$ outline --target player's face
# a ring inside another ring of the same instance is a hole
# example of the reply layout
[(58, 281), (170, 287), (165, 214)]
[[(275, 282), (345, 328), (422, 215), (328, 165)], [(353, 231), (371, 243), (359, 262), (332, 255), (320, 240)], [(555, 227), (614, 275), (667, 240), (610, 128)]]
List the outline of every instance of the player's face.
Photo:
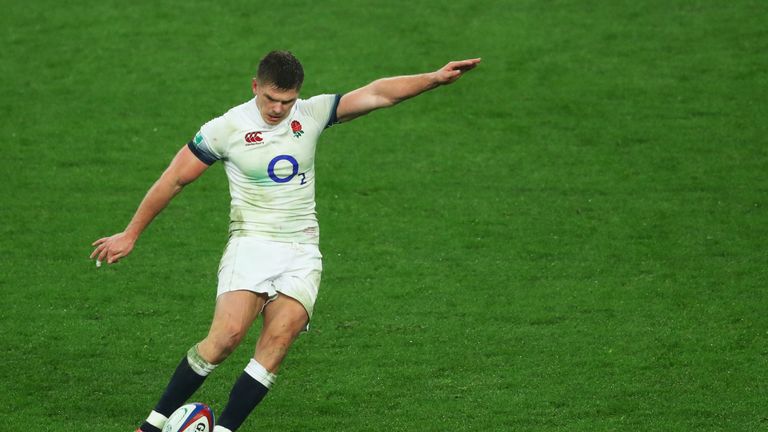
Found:
[(256, 101), (257, 106), (262, 117), (268, 124), (274, 125), (280, 123), (290, 112), (298, 97), (299, 93), (298, 89), (292, 89), (288, 90), (280, 89), (269, 83), (262, 83), (254, 78), (252, 86)]

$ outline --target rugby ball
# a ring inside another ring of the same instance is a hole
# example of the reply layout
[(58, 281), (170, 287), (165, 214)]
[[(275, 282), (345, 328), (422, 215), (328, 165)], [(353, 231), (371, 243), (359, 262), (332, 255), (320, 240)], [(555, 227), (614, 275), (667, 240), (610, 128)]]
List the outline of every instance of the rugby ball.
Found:
[(214, 415), (212, 409), (207, 405), (200, 403), (191, 403), (182, 406), (171, 415), (163, 428), (161, 432), (212, 432), (214, 425)]

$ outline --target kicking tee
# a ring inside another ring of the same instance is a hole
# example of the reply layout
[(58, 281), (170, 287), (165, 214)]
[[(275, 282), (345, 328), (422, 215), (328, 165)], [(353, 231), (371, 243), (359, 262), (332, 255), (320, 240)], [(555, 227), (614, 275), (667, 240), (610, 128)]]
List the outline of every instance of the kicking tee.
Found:
[(231, 109), (227, 113), (204, 124), (187, 146), (200, 160), (209, 165), (221, 159), (228, 177), (231, 199), (229, 236), (257, 236), (279, 241), (318, 244), (319, 230), (315, 207), (315, 169), (314, 162), (317, 140), (324, 129), (336, 123), (336, 109), (341, 95), (318, 95), (306, 100), (297, 100), (288, 116), (276, 126), (265, 123), (258, 110), (255, 98)]

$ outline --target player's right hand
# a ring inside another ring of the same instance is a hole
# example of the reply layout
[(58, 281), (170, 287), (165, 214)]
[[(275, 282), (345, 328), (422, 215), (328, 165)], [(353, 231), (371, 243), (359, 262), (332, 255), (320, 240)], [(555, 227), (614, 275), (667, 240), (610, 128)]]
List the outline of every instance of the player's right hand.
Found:
[(475, 68), (481, 62), (481, 58), (473, 58), (475, 59), (470, 59), (458, 61), (451, 61), (443, 67), (435, 72), (434, 73), (437, 82), (442, 85), (450, 84), (456, 81), (465, 73)]
[(96, 260), (98, 266), (102, 261), (110, 264), (117, 263), (122, 258), (130, 254), (135, 244), (136, 238), (125, 233), (121, 232), (108, 237), (104, 237), (97, 240), (91, 244), (96, 247), (89, 257)]

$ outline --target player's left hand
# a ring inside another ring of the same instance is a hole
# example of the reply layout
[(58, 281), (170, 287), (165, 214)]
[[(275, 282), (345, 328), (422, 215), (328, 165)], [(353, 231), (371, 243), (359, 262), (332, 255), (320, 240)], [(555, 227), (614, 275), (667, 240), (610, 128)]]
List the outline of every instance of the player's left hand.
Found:
[(460, 61), (452, 61), (437, 71), (435, 73), (436, 80), (441, 85), (454, 83), (457, 80), (466, 72), (476, 67), (481, 62), (481, 58), (477, 58), (473, 59), (469, 59)]
[(95, 258), (98, 266), (103, 262), (110, 264), (116, 263), (122, 258), (128, 255), (132, 251), (136, 238), (127, 234), (126, 232), (121, 232), (108, 237), (100, 238), (91, 244), (96, 247), (90, 256), (91, 260)]

